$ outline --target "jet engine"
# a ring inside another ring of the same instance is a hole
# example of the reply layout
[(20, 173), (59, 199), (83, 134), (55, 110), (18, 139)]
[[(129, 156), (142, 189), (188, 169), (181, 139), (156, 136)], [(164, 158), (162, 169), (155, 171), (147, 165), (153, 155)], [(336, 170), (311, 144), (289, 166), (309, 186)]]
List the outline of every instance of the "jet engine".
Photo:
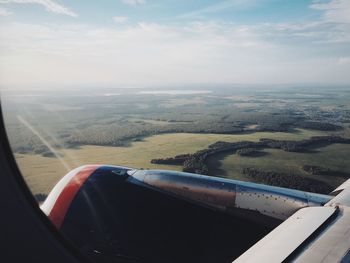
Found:
[(60, 180), (50, 193), (41, 208), (62, 235), (83, 253), (97, 262), (209, 262), (231, 262), (289, 216), (302, 207), (322, 205), (330, 200), (329, 196), (282, 188), (189, 173), (158, 170), (139, 170), (119, 166), (85, 165), (70, 172)]

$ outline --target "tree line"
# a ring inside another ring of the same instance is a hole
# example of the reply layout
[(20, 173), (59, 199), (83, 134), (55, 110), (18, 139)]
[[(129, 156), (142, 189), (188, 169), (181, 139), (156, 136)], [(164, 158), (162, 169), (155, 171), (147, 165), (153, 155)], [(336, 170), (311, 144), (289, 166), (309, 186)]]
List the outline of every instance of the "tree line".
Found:
[(302, 152), (309, 151), (309, 148), (325, 146), (335, 143), (341, 143), (346, 144), (350, 143), (350, 139), (345, 138), (338, 136), (317, 136), (307, 139), (298, 141), (280, 140), (267, 139), (263, 138), (258, 142), (243, 141), (239, 142), (229, 142), (219, 141), (211, 145), (206, 149), (200, 150), (193, 154), (180, 155), (171, 158), (159, 159), (154, 159), (150, 162), (157, 164), (183, 164), (183, 171), (202, 174), (209, 174), (209, 169), (206, 162), (207, 158), (216, 154), (228, 152), (233, 153), (237, 153), (237, 151), (243, 152), (247, 150), (251, 152), (266, 148), (280, 149), (289, 152)]

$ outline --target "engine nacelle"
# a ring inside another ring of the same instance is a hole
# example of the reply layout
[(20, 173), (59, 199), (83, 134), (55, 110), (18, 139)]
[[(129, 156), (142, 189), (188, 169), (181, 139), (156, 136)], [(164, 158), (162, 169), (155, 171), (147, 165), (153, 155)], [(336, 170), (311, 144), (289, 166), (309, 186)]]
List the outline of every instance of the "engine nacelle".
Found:
[(320, 205), (328, 201), (331, 197), (293, 190), (187, 173), (156, 170), (136, 170), (131, 168), (118, 166), (86, 165), (73, 170), (61, 179), (53, 189), (41, 207), (42, 211), (46, 214), (59, 231), (85, 254), (99, 262), (226, 262), (234, 259), (300, 207)]

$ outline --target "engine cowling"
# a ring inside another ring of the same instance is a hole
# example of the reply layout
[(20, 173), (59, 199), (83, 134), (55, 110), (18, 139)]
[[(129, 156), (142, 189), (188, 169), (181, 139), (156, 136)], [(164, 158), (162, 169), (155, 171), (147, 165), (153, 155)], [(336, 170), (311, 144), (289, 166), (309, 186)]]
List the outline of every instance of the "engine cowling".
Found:
[[(289, 190), (187, 173), (153, 170), (136, 170), (128, 167), (96, 165), (86, 165), (73, 170), (61, 179), (48, 196), (41, 208), (60, 232), (83, 253), (98, 262), (228, 262), (233, 260), (282, 221), (276, 214), (257, 211), (264, 206), (259, 203), (243, 207), (254, 196), (253, 191), (285, 196), (296, 202), (290, 207), (297, 208), (296, 204), (306, 206), (311, 204), (316, 205), (327, 200), (327, 196), (307, 194), (299, 191)], [(271, 219), (272, 224), (263, 223), (263, 218)], [(242, 199), (242, 192), (250, 199)]]

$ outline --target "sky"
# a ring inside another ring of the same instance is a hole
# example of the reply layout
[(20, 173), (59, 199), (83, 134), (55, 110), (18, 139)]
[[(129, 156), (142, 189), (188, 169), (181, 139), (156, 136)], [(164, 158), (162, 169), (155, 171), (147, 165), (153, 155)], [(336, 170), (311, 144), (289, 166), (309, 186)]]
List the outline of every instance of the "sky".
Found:
[(207, 84), (295, 84), (350, 85), (350, 0), (223, 0), (219, 1), (207, 0), (78, 0), (0, 0), (0, 88), (119, 87), (132, 87)]

